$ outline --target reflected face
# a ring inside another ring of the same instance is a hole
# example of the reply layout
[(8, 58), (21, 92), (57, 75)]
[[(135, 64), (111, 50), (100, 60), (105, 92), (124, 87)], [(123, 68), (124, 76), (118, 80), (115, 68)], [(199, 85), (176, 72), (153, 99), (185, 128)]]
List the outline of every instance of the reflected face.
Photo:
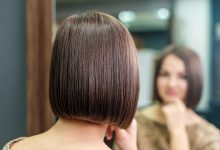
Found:
[(185, 66), (184, 62), (176, 56), (172, 54), (171, 54), (167, 56), (166, 56), (162, 63), (156, 83), (157, 85), (158, 93), (164, 103), (168, 103), (173, 101), (177, 99), (185, 100), (187, 93), (188, 85), (186, 77), (186, 73)]

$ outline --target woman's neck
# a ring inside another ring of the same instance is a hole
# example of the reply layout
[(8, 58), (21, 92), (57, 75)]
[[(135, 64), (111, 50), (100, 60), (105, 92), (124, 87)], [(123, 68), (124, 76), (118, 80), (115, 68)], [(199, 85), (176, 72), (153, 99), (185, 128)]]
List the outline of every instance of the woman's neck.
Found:
[(41, 134), (29, 137), (24, 140), (13, 145), (13, 148), (18, 149), (30, 149), (34, 147), (36, 149), (64, 149), (66, 150), (75, 149), (105, 150), (109, 150), (108, 146), (103, 142), (103, 141), (107, 127), (107, 125), (103, 124), (99, 124), (86, 121), (83, 121), (71, 119), (59, 119), (55, 125), (49, 130)]
[(46, 133), (49, 135), (53, 135), (51, 136), (59, 137), (61, 141), (69, 143), (81, 143), (79, 142), (88, 143), (99, 143), (103, 141), (107, 127), (107, 125), (103, 124), (94, 123), (86, 121), (70, 119), (59, 119), (55, 125)]

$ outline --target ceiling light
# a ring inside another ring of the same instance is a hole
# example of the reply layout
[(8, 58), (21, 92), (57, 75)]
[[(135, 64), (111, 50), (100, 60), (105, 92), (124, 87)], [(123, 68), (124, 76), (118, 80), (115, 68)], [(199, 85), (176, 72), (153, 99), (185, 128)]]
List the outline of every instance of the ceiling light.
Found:
[(165, 20), (169, 18), (170, 13), (168, 9), (166, 8), (162, 8), (157, 11), (157, 16), (161, 19)]
[(123, 22), (132, 22), (135, 18), (136, 15), (135, 14), (133, 11), (121, 11), (118, 16), (119, 19)]

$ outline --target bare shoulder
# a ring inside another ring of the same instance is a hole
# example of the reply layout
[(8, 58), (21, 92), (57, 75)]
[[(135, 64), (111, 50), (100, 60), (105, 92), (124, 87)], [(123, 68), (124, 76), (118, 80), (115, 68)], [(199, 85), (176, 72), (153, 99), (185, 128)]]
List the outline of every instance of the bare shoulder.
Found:
[(43, 145), (44, 141), (42, 138), (43, 137), (42, 134), (38, 134), (40, 135), (37, 135), (29, 137), (26, 138), (13, 144), (10, 148), (9, 150), (31, 150), (29, 149), (36, 150), (41, 148), (38, 146)]
[(2, 150), (11, 150), (11, 147), (16, 143), (21, 141), (25, 139), (25, 137), (21, 137), (14, 139), (5, 144)]

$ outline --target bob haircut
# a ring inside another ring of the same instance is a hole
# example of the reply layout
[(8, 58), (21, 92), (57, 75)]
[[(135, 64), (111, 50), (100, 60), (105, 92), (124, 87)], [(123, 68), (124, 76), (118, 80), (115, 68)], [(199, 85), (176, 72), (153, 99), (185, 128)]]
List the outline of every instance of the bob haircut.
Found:
[(189, 108), (193, 108), (199, 103), (201, 96), (203, 85), (202, 68), (200, 59), (198, 55), (192, 50), (188, 48), (174, 45), (171, 45), (164, 49), (165, 52), (157, 62), (154, 79), (154, 100), (156, 100), (160, 102), (162, 102), (162, 100), (158, 92), (157, 86), (156, 82), (159, 75), (159, 72), (163, 63), (164, 59), (169, 55), (174, 55), (183, 61), (185, 65), (186, 71), (186, 78), (188, 85), (187, 95), (185, 101), (184, 101), (186, 106)]
[(55, 115), (60, 118), (66, 118), (83, 120), (98, 123), (103, 123), (115, 125), (124, 128), (128, 127), (134, 116), (136, 109), (139, 92), (139, 72), (137, 58), (137, 51), (132, 37), (127, 29), (115, 18), (107, 14), (99, 12), (86, 12), (81, 14), (68, 17), (59, 28), (54, 41), (51, 65), (50, 78), (50, 85), (49, 89), (50, 95), (50, 104)]

